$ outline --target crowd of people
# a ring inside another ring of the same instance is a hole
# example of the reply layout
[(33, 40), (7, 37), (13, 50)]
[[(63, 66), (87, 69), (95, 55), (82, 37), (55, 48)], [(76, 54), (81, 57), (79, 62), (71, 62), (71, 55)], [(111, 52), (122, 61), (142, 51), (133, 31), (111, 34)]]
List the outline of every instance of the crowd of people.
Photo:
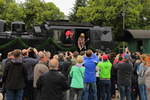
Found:
[(78, 51), (71, 52), (69, 51), (65, 52), (61, 52), (57, 54), (53, 54), (48, 51), (38, 51), (34, 48), (22, 49), (24, 50), (16, 49), (9, 52), (6, 59), (2, 59), (2, 61), (0, 65), (1, 91), (3, 95), (3, 100), (67, 100), (67, 95), (69, 92), (69, 100), (111, 100), (116, 97), (116, 91), (119, 91), (119, 100), (150, 100), (150, 55), (146, 54), (141, 54), (138, 52), (132, 53), (127, 49), (123, 52), (118, 54), (116, 53), (107, 53), (100, 51), (94, 51), (90, 50), (82, 51), (78, 52)]

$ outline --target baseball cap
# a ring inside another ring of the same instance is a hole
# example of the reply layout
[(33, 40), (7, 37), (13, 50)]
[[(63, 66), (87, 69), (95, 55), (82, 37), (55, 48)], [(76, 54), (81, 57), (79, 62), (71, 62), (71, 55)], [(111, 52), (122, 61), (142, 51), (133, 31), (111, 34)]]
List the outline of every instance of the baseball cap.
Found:
[(108, 55), (103, 55), (102, 58), (103, 60), (107, 60), (108, 59)]

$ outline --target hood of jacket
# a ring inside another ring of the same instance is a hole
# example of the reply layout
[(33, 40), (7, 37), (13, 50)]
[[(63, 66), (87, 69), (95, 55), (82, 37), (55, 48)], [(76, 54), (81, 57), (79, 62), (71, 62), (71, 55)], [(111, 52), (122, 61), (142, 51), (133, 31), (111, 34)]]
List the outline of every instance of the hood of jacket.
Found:
[(11, 62), (15, 64), (22, 64), (23, 63), (23, 59), (21, 58), (19, 58), (15, 59), (17, 58), (11, 60)]

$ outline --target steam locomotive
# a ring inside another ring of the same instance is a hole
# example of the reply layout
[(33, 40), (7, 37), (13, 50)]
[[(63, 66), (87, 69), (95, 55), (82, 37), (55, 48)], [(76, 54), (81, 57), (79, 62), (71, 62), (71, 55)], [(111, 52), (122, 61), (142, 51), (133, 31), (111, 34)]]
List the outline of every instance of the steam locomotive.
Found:
[[(36, 43), (31, 43), (31, 44), (34, 48), (34, 45), (41, 43), (41, 41), (45, 40), (49, 37), (50, 37), (57, 43), (66, 46), (66, 47), (77, 46), (77, 40), (80, 34), (83, 33), (85, 34), (86, 39), (90, 39), (89, 40), (86, 45), (89, 47), (93, 48), (102, 49), (113, 48), (113, 44), (112, 33), (111, 27), (103, 27), (97, 26), (87, 23), (75, 23), (71, 22), (68, 20), (49, 20), (44, 22), (43, 24), (34, 26), (31, 30), (26, 31), (24, 22), (16, 21), (11, 23), (11, 29), (10, 31), (6, 31), (6, 21), (2, 20), (0, 20), (0, 45), (1, 45), (6, 41), (17, 38), (18, 37), (25, 39), (29, 41), (36, 41)], [(67, 34), (71, 34), (69, 33), (73, 33), (73, 35), (70, 42), (66, 40)]]

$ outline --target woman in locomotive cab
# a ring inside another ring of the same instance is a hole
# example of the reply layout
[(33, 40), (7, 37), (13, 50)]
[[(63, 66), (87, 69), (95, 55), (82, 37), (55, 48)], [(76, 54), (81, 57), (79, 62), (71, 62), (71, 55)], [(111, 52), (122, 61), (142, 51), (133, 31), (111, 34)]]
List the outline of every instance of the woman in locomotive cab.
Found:
[(83, 33), (82, 32), (78, 38), (77, 44), (79, 51), (82, 51), (86, 50), (86, 47), (85, 34)]

